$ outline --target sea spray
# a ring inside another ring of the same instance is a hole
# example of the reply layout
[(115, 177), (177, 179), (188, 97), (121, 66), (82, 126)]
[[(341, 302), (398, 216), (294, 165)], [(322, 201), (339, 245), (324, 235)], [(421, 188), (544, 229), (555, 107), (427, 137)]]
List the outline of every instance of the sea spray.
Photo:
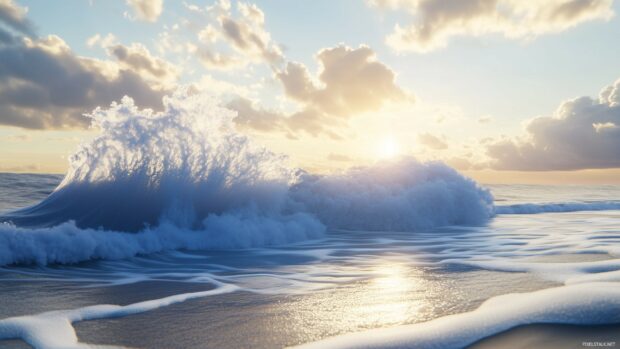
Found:
[(163, 220), (184, 227), (198, 227), (208, 215), (241, 210), (252, 210), (263, 215), (273, 215), (280, 212), (290, 183), (293, 179), (292, 173), (284, 163), (284, 158), (254, 144), (246, 137), (234, 131), (233, 112), (217, 106), (214, 100), (203, 96), (179, 92), (173, 96), (164, 98), (165, 111), (161, 113), (136, 108), (132, 100), (128, 97), (106, 109), (96, 109), (90, 116), (94, 128), (100, 129), (100, 135), (80, 148), (71, 158), (68, 173), (58, 188), (46, 199), (38, 205), (16, 212), (10, 220), (20, 226), (51, 226), (71, 220), (79, 227), (98, 228), (134, 232), (158, 224)]
[(490, 218), (493, 207), (493, 199), (490, 192), (446, 165), (438, 162), (421, 163), (411, 158), (402, 158), (397, 160), (377, 163), (373, 166), (353, 168), (342, 174), (323, 176), (308, 175), (291, 187), (290, 196), (300, 210), (311, 212), (329, 227), (353, 230), (394, 231), (406, 231), (451, 225), (482, 225)]

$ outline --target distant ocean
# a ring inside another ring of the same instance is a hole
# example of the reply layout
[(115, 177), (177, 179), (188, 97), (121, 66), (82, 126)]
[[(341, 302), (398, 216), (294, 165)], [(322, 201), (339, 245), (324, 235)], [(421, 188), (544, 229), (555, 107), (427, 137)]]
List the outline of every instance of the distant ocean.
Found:
[[(270, 348), (302, 345), (317, 348), (382, 347), (461, 348), (515, 327), (531, 324), (607, 325), (620, 323), (620, 186), (581, 186), (481, 185), (439, 162), (422, 163), (407, 157), (330, 175), (317, 175), (288, 167), (285, 159), (253, 144), (231, 128), (231, 115), (206, 101), (179, 96), (168, 100), (168, 112), (160, 115), (127, 115), (132, 110), (121, 105), (94, 115), (94, 122), (101, 130), (100, 136), (74, 153), (67, 175), (0, 174), (0, 272), (0, 347), (83, 348), (90, 343), (118, 347), (155, 348)], [(208, 121), (195, 111), (212, 113)]]

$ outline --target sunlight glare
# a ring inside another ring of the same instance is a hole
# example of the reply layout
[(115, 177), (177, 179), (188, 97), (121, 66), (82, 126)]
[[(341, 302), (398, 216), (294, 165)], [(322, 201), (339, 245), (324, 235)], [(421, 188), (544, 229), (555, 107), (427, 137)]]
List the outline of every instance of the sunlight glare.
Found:
[(396, 157), (399, 153), (399, 147), (397, 143), (393, 137), (389, 137), (384, 139), (381, 143), (378, 144), (377, 151), (377, 156), (381, 159), (388, 159)]

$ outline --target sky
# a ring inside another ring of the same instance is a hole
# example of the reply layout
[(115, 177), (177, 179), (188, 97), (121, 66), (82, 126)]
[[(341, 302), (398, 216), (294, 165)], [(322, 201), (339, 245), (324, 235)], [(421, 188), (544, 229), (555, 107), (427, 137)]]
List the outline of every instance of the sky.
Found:
[(64, 173), (74, 149), (97, 135), (84, 114), (129, 95), (140, 107), (161, 110), (162, 98), (182, 86), (214, 96), (222, 105), (237, 112), (234, 120), (237, 129), (273, 151), (288, 155), (292, 164), (316, 172), (330, 172), (400, 156), (412, 156), (425, 161), (443, 161), (483, 183), (522, 183), (567, 184), (620, 183), (620, 51), (616, 39), (620, 37), (619, 2), (611, 0), (559, 0), (537, 1), (511, 0), (332, 0), (260, 1), (81, 0), (52, 1), (0, 0), (0, 172)]

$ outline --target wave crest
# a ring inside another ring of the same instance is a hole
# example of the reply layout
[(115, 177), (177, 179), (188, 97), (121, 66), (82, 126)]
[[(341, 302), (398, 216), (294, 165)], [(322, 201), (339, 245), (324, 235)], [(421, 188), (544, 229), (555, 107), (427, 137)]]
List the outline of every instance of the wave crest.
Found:
[(493, 199), (490, 192), (446, 165), (437, 162), (421, 163), (409, 158), (404, 158), (397, 161), (380, 163), (370, 167), (354, 168), (343, 174), (327, 176), (308, 176), (291, 188), (291, 198), (300, 205), (299, 209), (311, 212), (329, 227), (354, 230), (392, 230), (408, 231), (450, 225), (477, 225), (485, 223), (493, 213)]
[(235, 115), (232, 111), (219, 107), (213, 99), (198, 95), (191, 96), (180, 92), (164, 99), (165, 112), (155, 114), (151, 109), (139, 110), (130, 98), (125, 97), (120, 103), (115, 103), (108, 109), (97, 108), (90, 116), (93, 126), (100, 129), (100, 135), (80, 148), (71, 158), (68, 173), (58, 188), (46, 199), (37, 205), (14, 213), (9, 220), (20, 226), (41, 227), (56, 225), (71, 220), (79, 227), (100, 228), (122, 231), (138, 231), (166, 220), (182, 227), (197, 227), (209, 214), (220, 214), (237, 209), (251, 209), (265, 215), (281, 211), (289, 184), (293, 179), (291, 170), (285, 166), (284, 158), (252, 143), (247, 137), (235, 132), (232, 120)]

